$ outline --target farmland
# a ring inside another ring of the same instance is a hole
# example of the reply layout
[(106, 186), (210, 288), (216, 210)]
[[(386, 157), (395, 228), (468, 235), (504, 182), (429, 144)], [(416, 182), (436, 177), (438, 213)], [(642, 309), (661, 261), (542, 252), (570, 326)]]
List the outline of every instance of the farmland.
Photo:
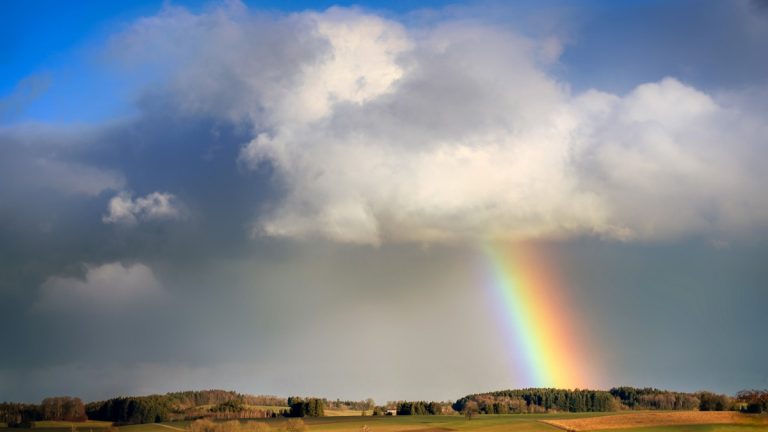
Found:
[[(733, 412), (705, 412), (691, 411), (685, 412), (582, 413), (547, 414), (479, 415), (470, 420), (458, 415), (448, 416), (414, 416), (374, 417), (346, 416), (307, 418), (303, 419), (307, 432), (464, 432), (474, 431), (489, 432), (525, 432), (569, 430), (580, 431), (615, 430), (645, 432), (747, 432), (768, 431), (768, 417), (745, 415)], [(105, 422), (70, 423), (66, 422), (39, 422), (31, 432), (72, 432), (73, 428), (79, 432), (100, 432), (110, 425)], [(149, 424), (122, 426), (118, 428), (119, 432), (169, 432), (188, 429), (190, 422), (169, 422), (160, 424)], [(287, 419), (260, 420), (275, 432), (287, 431)], [(0, 432), (19, 432), (19, 429), (0, 428)]]
[(768, 430), (768, 419), (757, 416), (750, 416), (734, 412), (722, 412), (679, 411), (675, 412), (647, 412), (611, 415), (611, 416), (590, 417), (571, 419), (560, 419), (544, 420), (544, 422), (570, 431), (585, 431), (618, 429), (658, 427), (671, 427), (678, 428), (682, 425), (706, 425), (710, 427), (714, 425), (740, 425), (748, 427), (761, 426)]

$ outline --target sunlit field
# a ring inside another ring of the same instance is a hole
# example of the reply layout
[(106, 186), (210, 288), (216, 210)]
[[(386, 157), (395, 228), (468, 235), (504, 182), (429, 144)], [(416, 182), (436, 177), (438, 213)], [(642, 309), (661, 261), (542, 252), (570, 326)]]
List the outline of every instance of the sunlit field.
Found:
[[(501, 432), (512, 431), (591, 431), (614, 430), (652, 432), (725, 432), (730, 431), (739, 432), (768, 431), (768, 415), (746, 415), (730, 412), (694, 412), (634, 413), (586, 413), (483, 415), (468, 419), (460, 415), (446, 416), (346, 416), (311, 418), (303, 418), (301, 427), (306, 432), (439, 432), (462, 431)], [(78, 423), (48, 421), (35, 423), (33, 432), (88, 432), (105, 430), (111, 423), (93, 421)], [(175, 430), (189, 431), (191, 422), (184, 421), (121, 426), (116, 428), (120, 432), (167, 432)], [(300, 432), (284, 418), (259, 420), (245, 420), (241, 423), (254, 422), (266, 423), (273, 432)], [(17, 432), (17, 429), (0, 428), (1, 432)]]

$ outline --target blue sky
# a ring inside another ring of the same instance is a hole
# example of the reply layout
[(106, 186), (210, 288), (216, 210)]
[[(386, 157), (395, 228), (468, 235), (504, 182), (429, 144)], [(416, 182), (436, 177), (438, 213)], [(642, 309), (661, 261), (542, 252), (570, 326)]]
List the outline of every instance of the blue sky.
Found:
[[(671, 75), (705, 87), (742, 84), (766, 76), (766, 61), (750, 54), (762, 42), (740, 25), (736, 9), (724, 3), (710, 2), (704, 8), (692, 1), (664, 2), (640, 2), (627, 0), (612, 2), (581, 2), (577, 4), (562, 1), (505, 3), (501, 2), (418, 2), (349, 2), (271, 1), (245, 2), (250, 8), (279, 13), (326, 9), (335, 5), (359, 7), (402, 18), (406, 22), (423, 19), (423, 11), (430, 10), (443, 14), (465, 14), (468, 19), (492, 20), (498, 24), (529, 33), (556, 31), (567, 45), (556, 72), (578, 90), (594, 87), (610, 91), (627, 92), (638, 82), (655, 80)], [(131, 95), (125, 87), (136, 84), (123, 76), (121, 81), (111, 74), (101, 52), (105, 39), (135, 19), (157, 13), (165, 4), (159, 1), (99, 2), (64, 3), (52, 1), (33, 2), (15, 2), (5, 6), (2, 21), (4, 66), (0, 72), (0, 95), (27, 94), (33, 85), (32, 97), (22, 97), (23, 103), (6, 110), (1, 121), (5, 123), (32, 121), (60, 122), (105, 120), (133, 113)], [(212, 6), (204, 1), (180, 1), (168, 3), (199, 12)], [(664, 51), (655, 48), (661, 44), (669, 45)], [(755, 8), (754, 14), (766, 13)], [(711, 32), (717, 26), (723, 31)]]
[[(98, 44), (111, 33), (137, 18), (153, 14), (163, 7), (163, 1), (90, 2), (86, 1), (64, 2), (46, 0), (38, 2), (13, 2), (3, 6), (3, 14), (0, 18), (3, 60), (3, 67), (0, 73), (0, 97), (11, 95), (27, 77), (38, 77), (43, 90), (31, 100), (25, 99), (23, 112), (4, 113), (2, 122), (39, 121), (51, 121), (55, 122), (103, 120), (130, 113), (127, 107), (131, 102), (114, 89), (121, 84), (104, 76), (103, 65), (98, 58)], [(309, 9), (322, 10), (335, 5), (364, 7), (402, 13), (410, 11), (414, 2), (403, 1), (373, 2), (290, 1), (257, 1), (245, 3), (254, 8), (287, 13)], [(199, 11), (211, 3), (204, 1), (178, 1), (168, 3)], [(439, 7), (451, 3), (439, 1), (419, 2), (420, 7)]]
[[(762, 340), (767, 302), (768, 202), (766, 195), (768, 152), (768, 10), (760, 1), (496, 2), (304, 2), (172, 2), (5, 2), (0, 18), (0, 303), (10, 306), (0, 319), (15, 349), (0, 360), (0, 394), (12, 400), (38, 401), (45, 396), (68, 393), (88, 399), (218, 386), (251, 393), (316, 395), (344, 399), (455, 399), (468, 393), (532, 385), (515, 363), (514, 341), (503, 341), (491, 294), (483, 287), (481, 244), (544, 251), (589, 340), (595, 341), (594, 362), (603, 364), (590, 387), (629, 385), (728, 392), (768, 385)], [(428, 344), (417, 329), (431, 329)], [(468, 345), (457, 353), (456, 340)]]

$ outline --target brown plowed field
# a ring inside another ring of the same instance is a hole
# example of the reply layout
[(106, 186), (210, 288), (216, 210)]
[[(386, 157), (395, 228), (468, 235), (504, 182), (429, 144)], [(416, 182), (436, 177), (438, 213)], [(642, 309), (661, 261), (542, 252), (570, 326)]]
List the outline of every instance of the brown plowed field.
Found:
[(614, 415), (586, 418), (547, 420), (541, 421), (568, 431), (583, 431), (660, 426), (667, 426), (693, 424), (753, 424), (758, 423), (768, 425), (768, 420), (764, 417), (749, 416), (735, 412), (710, 412), (688, 411), (679, 411), (675, 412), (646, 412)]

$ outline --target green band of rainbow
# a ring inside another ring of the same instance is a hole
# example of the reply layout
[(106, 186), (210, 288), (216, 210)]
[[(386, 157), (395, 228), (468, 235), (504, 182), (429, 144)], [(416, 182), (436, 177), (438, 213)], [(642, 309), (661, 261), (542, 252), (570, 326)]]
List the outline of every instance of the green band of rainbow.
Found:
[(558, 284), (554, 284), (548, 267), (516, 248), (514, 256), (510, 248), (487, 245), (483, 248), (492, 272), (491, 289), (502, 303), (503, 314), (512, 347), (524, 362), (524, 371), (515, 371), (516, 385), (539, 387), (577, 388), (587, 384), (588, 369), (584, 363), (582, 352), (584, 348), (572, 323), (576, 323)]

